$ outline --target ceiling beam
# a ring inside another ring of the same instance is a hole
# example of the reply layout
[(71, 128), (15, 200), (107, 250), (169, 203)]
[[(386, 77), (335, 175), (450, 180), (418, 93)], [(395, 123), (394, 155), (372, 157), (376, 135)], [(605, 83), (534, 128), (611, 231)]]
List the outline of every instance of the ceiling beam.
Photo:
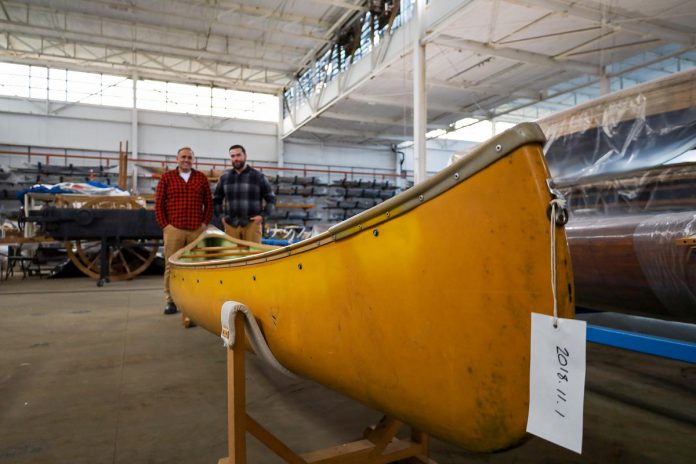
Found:
[(369, 116), (363, 114), (345, 113), (341, 113), (334, 111), (325, 111), (318, 116), (319, 119), (327, 119), (359, 122), (367, 124), (376, 124), (392, 126), (399, 125), (403, 123), (404, 118), (398, 118), (396, 119), (383, 117)]
[[(130, 21), (139, 20), (145, 15), (155, 13), (161, 18), (169, 17), (187, 19), (189, 28), (192, 20), (207, 22), (220, 16), (231, 13), (240, 14), (254, 18), (261, 18), (285, 24), (297, 24), (325, 29), (330, 27), (331, 23), (317, 18), (289, 13), (275, 9), (249, 5), (234, 0), (217, 0), (214, 4), (207, 0), (191, 0), (187, 1), (175, 0), (148, 0), (118, 4), (111, 0), (71, 0), (60, 4), (60, 11), (71, 11), (95, 16), (125, 19)], [(32, 5), (56, 9), (56, 2), (52, 0), (31, 0)], [(164, 9), (164, 4), (175, 7)], [(12, 0), (5, 0), (9, 3), (18, 3)]]
[[(539, 94), (540, 90), (528, 89), (518, 89), (511, 91), (510, 87), (498, 85), (469, 81), (463, 81), (445, 80), (434, 78), (429, 78), (426, 83), (426, 88), (440, 88), (462, 92), (469, 92), (473, 93), (488, 92), (510, 95), (521, 98), (536, 98)], [(392, 79), (408, 83), (412, 83), (412, 77), (387, 71), (379, 77)]]
[(597, 48), (582, 50), (578, 50), (587, 46), (583, 43), (582, 47), (577, 47), (573, 50), (569, 50), (563, 53), (562, 56), (567, 57), (571, 57), (583, 55), (589, 55), (601, 52), (606, 54), (618, 50), (624, 50), (633, 48), (638, 49), (635, 51), (641, 51), (646, 49), (645, 45), (651, 45), (654, 47), (660, 44), (664, 44), (663, 39), (650, 39), (646, 40), (642, 40), (638, 42), (634, 42), (612, 46), (604, 46)]
[[(174, 33), (195, 33), (217, 37), (230, 41), (246, 42), (252, 47), (260, 44), (252, 40), (246, 40), (229, 35), (223, 32), (231, 29), (236, 31), (245, 30), (264, 34), (270, 31), (265, 21), (240, 21), (233, 23), (224, 21), (226, 13), (234, 13), (234, 10), (225, 10), (205, 8), (176, 0), (167, 0), (163, 6), (150, 0), (153, 6), (143, 3), (121, 9), (111, 7), (113, 1), (105, 5), (95, 4), (90, 0), (72, 0), (61, 4), (61, 9), (56, 9), (52, 0), (32, 0), (31, 4), (5, 2), (11, 7), (10, 14), (14, 22), (32, 24), (35, 16), (55, 16), (54, 24), (65, 25), (69, 18), (91, 22), (96, 25), (110, 24), (125, 30), (136, 28), (143, 28), (171, 36)], [(288, 30), (288, 28), (274, 29), (273, 33), (286, 38), (273, 42), (273, 45), (287, 50), (298, 47), (298, 54), (304, 51), (304, 47), (289, 46), (288, 43), (295, 43), (305, 40), (322, 43), (326, 42), (321, 36), (322, 31), (306, 32), (307, 25), (296, 31)], [(200, 11), (207, 12), (201, 15)]]
[[(227, 45), (225, 52), (229, 54), (229, 45), (233, 45), (235, 51), (241, 47), (258, 53), (259, 42), (229, 35), (226, 30), (217, 33), (211, 26), (211, 20), (200, 19), (196, 20), (182, 15), (177, 22), (168, 21), (164, 19), (174, 15), (153, 10), (150, 14), (141, 14), (134, 18), (120, 9), (117, 14), (113, 14), (114, 9), (106, 8), (102, 12), (100, 7), (95, 8), (90, 0), (91, 9), (73, 8), (80, 0), (72, 0), (66, 3), (66, 8), (58, 11), (39, 5), (14, 5), (11, 23), (28, 26), (56, 28), (93, 35), (95, 29), (102, 31), (106, 29), (117, 30), (121, 33), (120, 37), (138, 37), (146, 35), (161, 35), (170, 44), (172, 34), (180, 35), (183, 43), (219, 44)], [(287, 41), (278, 43), (273, 42), (264, 44), (264, 49), (280, 54), (291, 54), (299, 55), (305, 52), (306, 47), (291, 45)], [(46, 25), (46, 17), (53, 17), (50, 24)], [(182, 28), (180, 23), (185, 20), (186, 27)], [(81, 27), (84, 24), (89, 24), (90, 28)], [(222, 24), (221, 28), (233, 26)]]
[(612, 6), (609, 12), (602, 11), (599, 3), (596, 8), (589, 6), (588, 2), (569, 2), (561, 0), (505, 0), (506, 2), (531, 7), (542, 8), (561, 15), (584, 19), (617, 31), (627, 31), (648, 38), (657, 38), (685, 45), (696, 45), (696, 34), (683, 32), (667, 27), (643, 17), (643, 15)]
[(122, 38), (87, 34), (60, 29), (25, 25), (0, 20), (0, 29), (13, 34), (48, 38), (61, 40), (65, 43), (75, 43), (87, 45), (102, 45), (120, 49), (135, 50), (158, 53), (177, 57), (198, 58), (213, 60), (222, 63), (256, 67), (290, 74), (294, 68), (293, 61), (282, 61), (265, 58), (263, 59), (233, 56), (225, 53), (208, 51), (169, 44), (160, 44), (139, 40), (129, 41)]
[[(354, 92), (346, 97), (348, 100), (366, 103), (369, 105), (371, 104), (375, 104), (400, 108), (406, 108), (411, 109), (413, 105), (413, 101), (409, 99), (400, 100), (392, 98), (380, 96), (375, 96), (360, 94)], [(439, 112), (457, 112), (460, 107), (454, 106), (428, 103), (428, 111)]]
[[(149, 79), (192, 84), (205, 84), (219, 87), (263, 93), (277, 94), (283, 87), (285, 80), (252, 80), (226, 76), (226, 72), (218, 70), (214, 75), (209, 75), (177, 69), (172, 70), (160, 63), (152, 60), (147, 64), (140, 58), (140, 54), (122, 50), (116, 51), (116, 55), (126, 57), (112, 62), (89, 60), (89, 65), (83, 64), (84, 60), (77, 56), (66, 57), (66, 53), (54, 52), (41, 52), (20, 50), (16, 44), (7, 49), (0, 47), (0, 56), (3, 61), (26, 65), (45, 66), (72, 70), (130, 76), (137, 70), (139, 79)], [(108, 55), (110, 51), (104, 48), (104, 56)], [(212, 63), (219, 68), (220, 64)]]
[(361, 5), (361, 3), (365, 3), (364, 0), (358, 0), (358, 4), (354, 4), (347, 1), (341, 0), (310, 0), (314, 3), (325, 4), (333, 5), (345, 9), (353, 11), (367, 11), (367, 7), (365, 5)]
[[(547, 94), (544, 98), (539, 101), (535, 101), (522, 104), (508, 110), (495, 113), (492, 117), (497, 117), (509, 114), (537, 104), (545, 102), (547, 100), (559, 97), (599, 83), (599, 79), (597, 78), (589, 81), (551, 94)], [(646, 62), (640, 63), (628, 68), (607, 75), (608, 78), (617, 78), (638, 70), (647, 68), (652, 65), (670, 59), (675, 58), (686, 52), (696, 49), (695, 45), (690, 47), (684, 47), (676, 51), (666, 55), (660, 56)]]
[[(549, 100), (573, 93), (599, 83), (599, 78), (595, 76), (589, 76), (587, 81), (569, 88), (551, 93), (547, 92), (539, 93), (538, 97), (523, 103), (519, 103), (515, 106), (509, 109), (497, 111), (497, 107), (506, 102), (505, 97), (497, 97), (485, 104), (481, 102), (474, 105), (468, 105), (461, 108), (459, 117), (470, 116), (477, 116), (482, 109), (490, 114), (485, 115), (489, 119), (499, 118), (538, 105), (555, 105), (555, 103), (547, 101)], [(696, 48), (696, 47), (682, 47), (681, 49), (666, 55), (654, 58), (654, 59), (611, 74), (606, 75), (609, 78), (616, 78), (635, 71), (646, 68), (656, 63), (677, 57), (680, 55)], [(434, 122), (443, 122), (457, 116), (451, 114), (447, 114), (442, 117), (434, 119)], [(534, 82), (541, 82), (545, 79), (541, 79)], [(555, 76), (550, 76), (551, 80)]]
[[(234, 1), (224, 0), (218, 0), (217, 5), (222, 8), (228, 11), (233, 11), (252, 16), (268, 18), (281, 22), (314, 26), (324, 29), (331, 27), (332, 22), (323, 20), (319, 18), (311, 17), (289, 13), (284, 11), (278, 11), (277, 9), (265, 8), (260, 6), (250, 5)], [(208, 0), (194, 0), (193, 2), (197, 7), (201, 8), (212, 7)]]
[(450, 36), (443, 34), (436, 38), (434, 44), (472, 52), (478, 54), (502, 58), (524, 63), (539, 65), (561, 70), (570, 69), (587, 74), (593, 75), (597, 74), (601, 71), (597, 66), (573, 60), (555, 58), (544, 54), (517, 49), (497, 46)]

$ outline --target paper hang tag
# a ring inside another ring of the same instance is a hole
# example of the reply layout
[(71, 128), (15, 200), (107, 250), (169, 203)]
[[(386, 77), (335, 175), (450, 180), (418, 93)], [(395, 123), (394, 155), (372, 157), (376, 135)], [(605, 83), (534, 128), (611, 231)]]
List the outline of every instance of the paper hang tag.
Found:
[(530, 391), (527, 432), (531, 433), (580, 454), (582, 449), (584, 392), (586, 364), (586, 322), (568, 319), (558, 319), (557, 328), (553, 324), (553, 317), (532, 312), (531, 319)]

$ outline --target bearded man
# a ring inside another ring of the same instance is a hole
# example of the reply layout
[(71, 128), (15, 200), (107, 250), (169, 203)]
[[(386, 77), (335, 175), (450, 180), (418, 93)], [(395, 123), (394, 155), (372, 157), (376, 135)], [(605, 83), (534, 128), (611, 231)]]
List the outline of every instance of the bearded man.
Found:
[(233, 168), (225, 172), (220, 178), (214, 192), (213, 201), (216, 212), (222, 215), (222, 220), (226, 234), (232, 237), (252, 242), (261, 243), (263, 219), (271, 213), (274, 206), (276, 198), (270, 183), (262, 173), (247, 164), (247, 153), (242, 145), (231, 145), (229, 153)]

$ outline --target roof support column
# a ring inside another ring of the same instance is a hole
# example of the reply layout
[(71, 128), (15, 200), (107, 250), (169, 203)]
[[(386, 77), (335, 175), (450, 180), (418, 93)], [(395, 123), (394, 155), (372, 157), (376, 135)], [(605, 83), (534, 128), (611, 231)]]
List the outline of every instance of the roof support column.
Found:
[(413, 107), (414, 121), (413, 131), (414, 145), (414, 182), (418, 184), (426, 179), (426, 146), (427, 106), (425, 81), (426, 77), (425, 60), (425, 44), (423, 40), (425, 33), (425, 8), (426, 0), (415, 0), (414, 16), (411, 20), (413, 27), (413, 93), (414, 103)]
[(284, 166), (284, 153), (283, 132), (284, 110), (284, 89), (281, 89), (278, 95), (278, 108), (279, 114), (276, 129), (277, 127), (276, 155), (277, 162), (277, 166), (279, 169), (278, 174), (282, 174), (282, 171), (280, 171)]
[(136, 163), (138, 156), (138, 119), (137, 98), (136, 94), (137, 88), (138, 75), (135, 71), (132, 76), (133, 86), (132, 112), (131, 115), (131, 162), (129, 163), (132, 167), (132, 191), (137, 193), (139, 191), (138, 180), (138, 167)]

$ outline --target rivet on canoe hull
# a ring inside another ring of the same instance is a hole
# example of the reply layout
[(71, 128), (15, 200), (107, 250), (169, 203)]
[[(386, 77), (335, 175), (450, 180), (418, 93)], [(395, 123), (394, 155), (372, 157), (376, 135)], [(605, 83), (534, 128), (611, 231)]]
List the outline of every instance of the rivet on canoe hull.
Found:
[(379, 233), (378, 229), (374, 229), (373, 232), (373, 234), (376, 238), (379, 234)]
[(298, 264), (298, 269), (301, 270), (302, 270), (303, 267), (301, 263)]
[(497, 152), (500, 152), (502, 149), (502, 145), (498, 144), (495, 148)]
[(460, 176), (459, 173), (455, 173), (454, 175), (454, 179), (459, 179)]
[(418, 199), (420, 200), (418, 201), (422, 201), (420, 202), (424, 201), (424, 197), (423, 195), (419, 195)]

